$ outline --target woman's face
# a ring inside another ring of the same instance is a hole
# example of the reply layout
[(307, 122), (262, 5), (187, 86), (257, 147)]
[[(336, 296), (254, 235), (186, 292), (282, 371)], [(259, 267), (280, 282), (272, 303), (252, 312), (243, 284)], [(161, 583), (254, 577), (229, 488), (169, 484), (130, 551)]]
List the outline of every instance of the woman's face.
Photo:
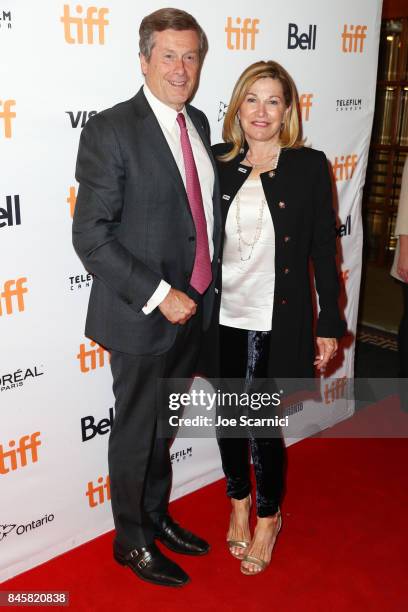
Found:
[(238, 111), (238, 117), (240, 121), (242, 129), (248, 142), (252, 141), (269, 141), (278, 144), (281, 129), (281, 125), (284, 120), (285, 113), (289, 111), (285, 104), (282, 86), (280, 80), (269, 78), (259, 78), (249, 89)]

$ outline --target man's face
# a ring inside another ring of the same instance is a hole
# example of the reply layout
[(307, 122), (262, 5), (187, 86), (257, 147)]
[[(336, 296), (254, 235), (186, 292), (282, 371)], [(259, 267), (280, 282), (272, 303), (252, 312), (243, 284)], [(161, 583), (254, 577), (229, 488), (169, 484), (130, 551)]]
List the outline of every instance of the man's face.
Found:
[(178, 111), (182, 109), (185, 103), (191, 96), (195, 88), (200, 71), (199, 38), (196, 32), (192, 30), (177, 31), (172, 29), (168, 29), (154, 34), (154, 44), (149, 61), (141, 54), (141, 63), (142, 71), (145, 76), (146, 83), (153, 94), (165, 104)]

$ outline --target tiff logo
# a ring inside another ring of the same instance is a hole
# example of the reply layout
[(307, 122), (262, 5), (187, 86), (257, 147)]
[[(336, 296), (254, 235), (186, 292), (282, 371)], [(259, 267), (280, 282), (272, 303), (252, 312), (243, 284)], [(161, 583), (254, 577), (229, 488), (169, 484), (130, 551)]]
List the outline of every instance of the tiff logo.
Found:
[(30, 462), (35, 464), (38, 460), (38, 454), (37, 450), (41, 443), (39, 438), (40, 432), (32, 433), (34, 434), (22, 436), (18, 442), (18, 447), (16, 448), (16, 440), (9, 440), (7, 451), (1, 443), (0, 445), (0, 474), (5, 474), (23, 467), (27, 466), (29, 460), (28, 455), (30, 455)]
[(75, 186), (70, 186), (69, 189), (69, 194), (66, 200), (69, 206), (70, 210), (70, 214), (71, 218), (73, 217), (75, 209), (77, 195), (76, 194), (76, 190)]
[(99, 477), (97, 480), (97, 486), (91, 481), (88, 482), (86, 494), (88, 498), (88, 503), (91, 508), (95, 507), (100, 504), (102, 504), (111, 499), (110, 484), (110, 479), (107, 475), (104, 482), (104, 477)]
[(98, 36), (98, 44), (102, 45), (105, 44), (105, 28), (110, 22), (104, 17), (109, 12), (109, 8), (99, 8), (92, 6), (87, 8), (85, 17), (80, 16), (84, 12), (84, 7), (80, 5), (76, 5), (77, 16), (71, 16), (69, 4), (64, 4), (64, 12), (60, 20), (64, 25), (64, 33), (65, 41), (69, 44), (84, 44), (84, 29), (86, 32), (85, 43), (90, 45), (94, 44), (94, 32), (97, 28)]
[(288, 49), (294, 49), (299, 48), (302, 50), (315, 50), (316, 44), (317, 25), (310, 24), (309, 27), (308, 33), (304, 33), (298, 36), (299, 27), (294, 23), (290, 23), (288, 29)]
[[(6, 196), (6, 209), (0, 207), (0, 228), (6, 226), (21, 225), (20, 200), (19, 195), (10, 196)], [(5, 219), (5, 221), (1, 220)]]
[(22, 286), (27, 282), (27, 277), (22, 277), (16, 280), (7, 280), (4, 284), (3, 290), (0, 294), (0, 316), (3, 316), (4, 305), (6, 314), (13, 314), (13, 298), (16, 298), (18, 311), (21, 312), (25, 310), (24, 300), (23, 295), (28, 292), (27, 288)]
[(75, 116), (73, 111), (65, 111), (66, 114), (68, 114), (70, 119), (72, 128), (76, 128), (80, 125), (81, 128), (83, 128), (89, 118), (97, 114), (97, 111), (94, 110), (90, 111), (77, 111)]
[[(255, 39), (259, 31), (256, 26), (260, 23), (259, 19), (244, 18), (242, 28), (241, 25), (241, 17), (236, 17), (236, 26), (232, 26), (232, 18), (228, 16), (227, 25), (224, 30), (227, 34), (227, 48), (231, 50), (240, 50), (241, 48), (245, 51), (248, 47), (248, 37), (250, 40), (250, 49), (255, 50)], [(232, 42), (234, 38), (235, 43)]]
[(310, 110), (313, 105), (312, 98), (313, 100), (313, 96), (312, 92), (307, 94), (302, 94), (299, 99), (299, 103), (301, 115), (303, 121), (309, 121), (310, 114)]
[(350, 180), (352, 177), (358, 161), (358, 157), (355, 153), (351, 155), (344, 156), (338, 157), (336, 155), (334, 163), (332, 167), (335, 180), (337, 181)]
[(342, 42), (342, 51), (345, 53), (362, 53), (364, 46), (364, 41), (366, 37), (367, 26), (355, 25), (357, 26), (344, 24), (343, 34), (341, 34)]
[(4, 134), (5, 138), (12, 138), (12, 121), (10, 121), (16, 117), (16, 112), (11, 111), (11, 107), (16, 105), (15, 100), (10, 99), (3, 102), (0, 99), (0, 119), (3, 119), (4, 123)]
[(333, 380), (330, 384), (326, 383), (324, 390), (324, 400), (325, 404), (329, 404), (335, 402), (335, 401), (345, 397), (345, 393), (347, 385), (347, 376), (341, 378)]
[[(9, 29), (11, 29), (12, 26), (11, 21), (11, 11), (6, 12), (6, 11), (2, 10), (4, 11), (0, 11), (0, 29), (3, 25), (3, 21), (5, 26)], [(7, 26), (6, 24), (7, 21)]]
[(95, 370), (97, 367), (101, 368), (105, 366), (105, 354), (110, 354), (104, 348), (98, 345), (95, 341), (90, 341), (90, 346), (98, 348), (86, 350), (85, 343), (80, 344), (79, 352), (76, 357), (80, 363), (80, 369), (82, 373), (86, 373), (91, 370)]

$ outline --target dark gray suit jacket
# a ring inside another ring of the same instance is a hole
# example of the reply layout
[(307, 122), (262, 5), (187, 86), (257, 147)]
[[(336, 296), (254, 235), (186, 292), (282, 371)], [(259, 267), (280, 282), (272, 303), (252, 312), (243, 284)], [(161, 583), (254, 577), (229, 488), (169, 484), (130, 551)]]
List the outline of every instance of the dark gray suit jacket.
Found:
[[(168, 322), (157, 307), (149, 316), (142, 312), (143, 307), (163, 279), (175, 288), (184, 291), (188, 288), (195, 257), (195, 228), (182, 178), (159, 124), (141, 89), (133, 98), (91, 117), (82, 131), (76, 168), (76, 176), (79, 186), (73, 225), (73, 244), (86, 269), (95, 276), (90, 297), (85, 334), (107, 348), (138, 355), (160, 354), (168, 350), (175, 340), (178, 327)], [(208, 326), (212, 311), (220, 245), (221, 227), (217, 173), (210, 146), (208, 121), (203, 113), (188, 104), (186, 110), (202, 139), (214, 167), (215, 183), (213, 198), (214, 212), (214, 234), (213, 281), (203, 298), (204, 329)]]

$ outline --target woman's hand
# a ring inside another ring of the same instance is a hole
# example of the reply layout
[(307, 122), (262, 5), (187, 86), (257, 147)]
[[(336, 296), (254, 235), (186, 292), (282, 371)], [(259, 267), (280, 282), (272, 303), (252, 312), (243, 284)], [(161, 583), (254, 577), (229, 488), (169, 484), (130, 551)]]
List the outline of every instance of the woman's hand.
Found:
[(314, 364), (318, 370), (323, 371), (330, 359), (332, 359), (336, 354), (338, 346), (338, 342), (336, 338), (317, 337), (316, 341), (319, 353), (314, 362)]

